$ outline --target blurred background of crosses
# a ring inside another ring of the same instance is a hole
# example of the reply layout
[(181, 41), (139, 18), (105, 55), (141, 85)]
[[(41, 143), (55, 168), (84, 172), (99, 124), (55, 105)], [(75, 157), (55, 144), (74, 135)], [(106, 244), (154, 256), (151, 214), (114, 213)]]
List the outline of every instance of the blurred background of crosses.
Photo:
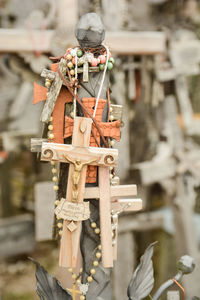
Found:
[[(107, 43), (116, 59), (116, 66), (111, 76), (112, 102), (124, 105), (124, 127), (122, 131), (122, 139), (117, 148), (122, 149), (118, 173), (123, 181), (140, 184), (139, 192), (145, 203), (142, 213), (120, 217), (119, 260), (113, 273), (113, 292), (115, 299), (123, 298), (130, 276), (138, 258), (149, 243), (155, 240), (160, 241), (154, 258), (156, 282), (157, 286), (174, 274), (176, 258), (182, 255), (181, 251), (187, 251), (198, 259), (198, 250), (200, 238), (199, 226), (200, 200), (200, 186), (198, 157), (199, 151), (200, 93), (199, 58), (200, 14), (200, 2), (195, 0), (116, 0), (115, 5), (110, 0), (47, 0), (43, 1), (17, 0), (0, 0), (0, 71), (1, 75), (0, 86), (0, 236), (1, 275), (0, 292), (4, 299), (35, 299), (33, 269), (26, 260), (24, 254), (31, 253), (41, 258), (40, 262), (56, 273), (57, 255), (55, 242), (35, 243), (34, 234), (34, 186), (38, 183), (50, 181), (51, 177), (49, 165), (38, 162), (35, 154), (30, 152), (30, 137), (40, 137), (41, 125), (39, 121), (42, 105), (32, 106), (33, 82), (43, 83), (40, 74), (42, 69), (50, 66), (49, 55), (62, 55), (66, 48), (76, 44), (74, 37), (74, 28), (79, 16), (94, 11), (101, 15), (107, 30)], [(193, 275), (192, 279), (184, 282), (188, 295), (199, 294), (198, 275)], [(173, 215), (179, 220), (173, 224)], [(7, 247), (13, 241), (9, 252)], [(25, 235), (29, 242), (22, 240)], [(5, 262), (4, 257), (10, 255)], [(196, 222), (193, 226), (193, 217)], [(18, 280), (14, 279), (17, 273)], [(195, 241), (194, 231), (197, 237)]]

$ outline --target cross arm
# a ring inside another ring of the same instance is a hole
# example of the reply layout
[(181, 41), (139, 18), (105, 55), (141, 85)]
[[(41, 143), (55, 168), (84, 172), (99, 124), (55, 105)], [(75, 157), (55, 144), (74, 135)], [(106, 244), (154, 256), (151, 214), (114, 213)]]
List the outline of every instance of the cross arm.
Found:
[[(128, 197), (136, 196), (137, 194), (137, 186), (132, 184), (133, 185), (119, 185), (111, 186), (110, 189), (110, 196), (112, 200), (112, 201), (117, 198)], [(91, 199), (95, 198), (99, 199), (100, 198), (100, 194), (99, 187), (87, 187), (85, 190), (84, 198), (87, 199)]]
[[(79, 147), (71, 145), (65, 144), (47, 143), (43, 143), (42, 145), (41, 156), (41, 160), (46, 161), (52, 161), (50, 160), (68, 163), (71, 163), (71, 159), (75, 161), (77, 159), (81, 160), (81, 162), (86, 163), (96, 158), (96, 161), (92, 161), (89, 165), (101, 166), (105, 167), (114, 166), (117, 164), (118, 154), (118, 150), (116, 149), (107, 148), (89, 147)], [(67, 157), (71, 158), (68, 162)]]

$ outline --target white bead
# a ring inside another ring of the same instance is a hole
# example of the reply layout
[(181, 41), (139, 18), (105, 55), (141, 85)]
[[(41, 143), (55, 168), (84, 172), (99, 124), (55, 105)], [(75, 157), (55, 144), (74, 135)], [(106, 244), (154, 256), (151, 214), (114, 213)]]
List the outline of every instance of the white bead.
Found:
[(53, 174), (56, 174), (57, 173), (57, 169), (55, 168), (53, 168), (52, 171)]
[(53, 182), (57, 182), (58, 181), (58, 177), (57, 176), (53, 176), (52, 180)]
[(48, 128), (48, 129), (52, 131), (53, 129), (53, 125), (49, 125)]
[(53, 139), (54, 138), (54, 134), (52, 133), (50, 134), (49, 135), (49, 139)]
[(110, 141), (110, 146), (114, 147), (113, 146), (115, 145), (115, 141), (113, 140)]
[(111, 122), (112, 121), (114, 120), (114, 116), (112, 115), (111, 114), (109, 118)]
[(59, 188), (58, 185), (56, 185), (53, 187), (54, 191), (58, 191)]

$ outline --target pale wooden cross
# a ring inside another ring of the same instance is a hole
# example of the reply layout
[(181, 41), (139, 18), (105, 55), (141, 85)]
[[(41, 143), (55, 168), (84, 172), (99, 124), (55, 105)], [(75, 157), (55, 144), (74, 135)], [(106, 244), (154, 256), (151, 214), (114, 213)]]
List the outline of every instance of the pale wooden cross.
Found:
[[(113, 224), (112, 223), (114, 234), (112, 241), (113, 250), (112, 257), (110, 255), (110, 261), (117, 259), (117, 252), (118, 220), (118, 216), (121, 211), (127, 212), (134, 211), (138, 211), (142, 209), (142, 199), (129, 199), (126, 197), (132, 197), (137, 195), (137, 186), (133, 184), (134, 185), (116, 185), (107, 187), (107, 189), (104, 188), (104, 182), (99, 182), (99, 187), (87, 187), (85, 190), (84, 199), (90, 199), (95, 198), (100, 200), (99, 207), (100, 205), (100, 225), (101, 231), (106, 225), (104, 218), (104, 214), (103, 212), (105, 208), (106, 202), (111, 202), (110, 208)], [(102, 247), (102, 263), (105, 264), (104, 260), (105, 254), (104, 256), (103, 250), (107, 251), (104, 246), (104, 250)], [(103, 241), (104, 237), (102, 237), (100, 242), (106, 244), (106, 241)], [(100, 176), (104, 174), (99, 174)]]
[[(118, 156), (118, 150), (107, 148), (89, 147), (90, 138), (91, 132), (92, 120), (88, 118), (76, 117), (74, 121), (74, 128), (72, 140), (72, 144), (43, 143), (41, 153), (41, 160), (65, 162), (71, 163), (70, 164), (67, 188), (66, 201), (72, 202), (73, 198), (73, 185), (74, 163), (67, 161), (67, 157), (70, 157), (70, 160), (78, 159), (85, 164), (82, 168), (77, 191), (77, 202), (83, 202), (84, 196), (86, 178), (87, 162), (92, 161), (91, 165), (99, 166), (100, 205), (105, 209), (100, 209), (104, 223), (101, 222), (101, 240), (104, 266), (109, 267), (114, 266), (111, 258), (112, 254), (112, 245), (110, 207), (110, 197), (109, 193), (103, 191), (109, 191), (110, 187), (109, 168), (116, 165)], [(75, 267), (77, 262), (77, 257), (80, 237), (81, 225), (80, 221), (74, 224), (74, 222), (64, 221), (63, 234), (61, 239), (60, 260), (60, 266), (67, 267)]]

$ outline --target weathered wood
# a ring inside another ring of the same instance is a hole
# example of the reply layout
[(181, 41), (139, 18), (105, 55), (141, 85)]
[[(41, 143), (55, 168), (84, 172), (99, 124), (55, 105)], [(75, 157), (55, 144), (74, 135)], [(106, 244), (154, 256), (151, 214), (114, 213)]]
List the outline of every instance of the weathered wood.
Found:
[[(59, 75), (60, 74), (56, 73), (55, 78), (51, 85), (49, 92), (47, 94), (47, 98), (45, 102), (45, 103), (41, 117), (41, 121), (45, 123), (48, 123), (51, 115), (53, 111), (56, 101), (63, 83), (63, 81)], [(59, 70), (64, 77), (66, 73), (66, 61), (65, 59), (61, 59), (60, 63), (59, 61), (59, 67), (58, 65)]]
[[(165, 49), (165, 40), (166, 38), (164, 32), (134, 32), (118, 31), (116, 32), (106, 32), (106, 38), (105, 42), (111, 48), (113, 53), (127, 55), (132, 54), (145, 55), (152, 55), (158, 53), (164, 53)], [(27, 30), (19, 29), (0, 29), (0, 52), (16, 52), (27, 51), (31, 52), (35, 51), (35, 47), (31, 40), (30, 34)], [(41, 36), (42, 32), (38, 30), (33, 30), (33, 34), (35, 39), (35, 43), (40, 44), (40, 48), (41, 52), (51, 52), (51, 41), (54, 34), (54, 30), (45, 30), (45, 38), (42, 44), (41, 41)], [(71, 44), (75, 41), (66, 40), (69, 45), (76, 46), (76, 44)]]
[(31, 141), (31, 152), (41, 152), (42, 144), (42, 143), (47, 142), (48, 142), (48, 139), (38, 138), (32, 138)]
[(34, 231), (34, 221), (32, 216), (30, 215), (19, 215), (21, 216), (7, 218), (5, 219), (0, 219), (0, 257), (6, 257), (18, 255), (27, 253), (32, 252), (35, 246)]
[(55, 193), (53, 189), (54, 184), (52, 183), (54, 182), (39, 182), (41, 183), (36, 183), (35, 188), (35, 215), (36, 233), (35, 231), (36, 240), (39, 241), (51, 240), (52, 238), (52, 231), (54, 216), (54, 209)]
[(179, 291), (168, 291), (167, 294), (167, 300), (180, 300), (180, 295)]
[[(112, 198), (114, 198), (131, 197), (137, 195), (137, 186), (135, 185), (118, 185), (114, 186), (110, 186), (110, 198), (113, 200)], [(87, 199), (92, 199), (96, 198), (98, 199), (100, 198), (100, 194), (99, 187), (87, 187), (85, 190), (84, 198)]]
[(164, 220), (162, 211), (156, 211), (154, 212), (143, 213), (135, 214), (134, 217), (130, 214), (126, 214), (120, 217), (119, 220), (119, 234), (122, 233), (130, 231), (132, 232), (135, 231), (147, 231), (157, 229), (163, 229), (164, 227)]
[(152, 183), (159, 182), (164, 179), (170, 177), (174, 176), (176, 172), (176, 163), (175, 159), (170, 157), (166, 157), (161, 160), (149, 161), (150, 162), (147, 161), (142, 163), (134, 164), (131, 169), (138, 170), (139, 170), (139, 174), (140, 180), (143, 184), (147, 185)]
[(105, 148), (91, 147), (83, 147), (72, 145), (65, 144), (47, 143), (43, 143), (42, 148), (41, 156), (41, 160), (47, 161), (51, 160), (55, 161), (66, 162), (70, 163), (71, 162), (67, 160), (67, 155), (71, 159), (79, 159), (83, 162), (86, 162), (91, 160), (97, 157), (96, 161), (90, 163), (90, 165), (105, 166), (115, 166), (117, 163), (118, 154), (118, 150), (109, 148), (109, 149)]
[(110, 109), (111, 107), (111, 115), (113, 116), (113, 120), (118, 120), (122, 121), (123, 110), (123, 106), (121, 105), (117, 105), (111, 104)]

